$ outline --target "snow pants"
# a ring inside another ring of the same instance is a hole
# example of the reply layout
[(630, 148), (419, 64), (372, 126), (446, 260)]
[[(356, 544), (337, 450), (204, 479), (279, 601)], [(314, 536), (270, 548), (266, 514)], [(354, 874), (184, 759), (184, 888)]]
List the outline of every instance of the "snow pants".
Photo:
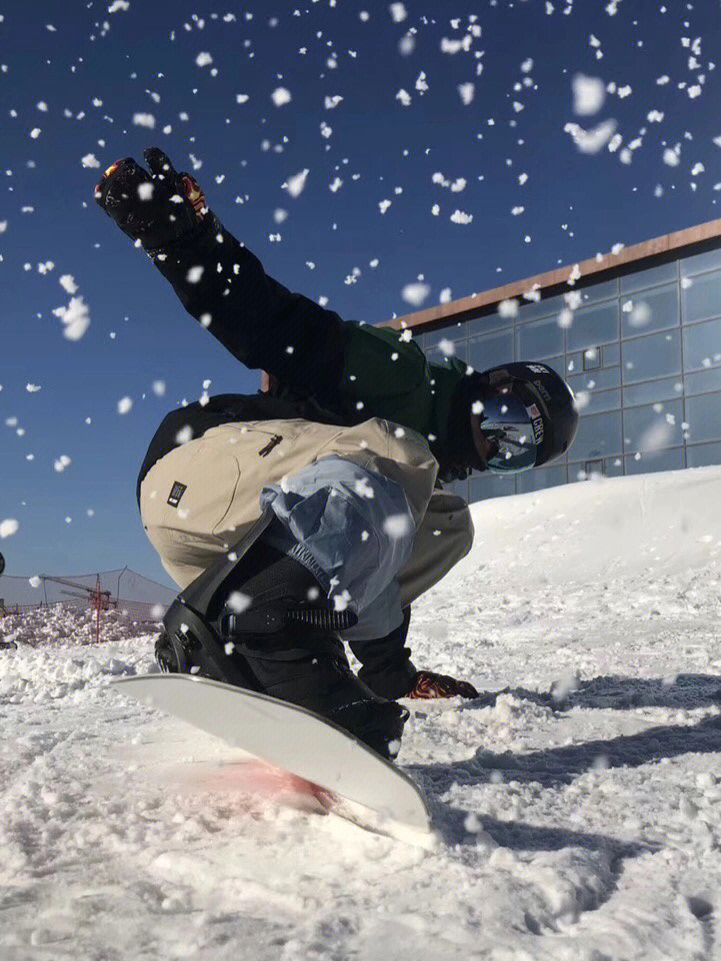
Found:
[(459, 496), (434, 488), (438, 466), (422, 436), (376, 417), (350, 428), (296, 419), (223, 424), (167, 453), (149, 470), (140, 487), (140, 508), (144, 527), (167, 572), (182, 590), (222, 555), (243, 554), (260, 535), (309, 567), (337, 607), (348, 607), (358, 615), (358, 623), (342, 635), (350, 641), (382, 637), (400, 625), (404, 608), (441, 579), (472, 547), (473, 528), (467, 504)]

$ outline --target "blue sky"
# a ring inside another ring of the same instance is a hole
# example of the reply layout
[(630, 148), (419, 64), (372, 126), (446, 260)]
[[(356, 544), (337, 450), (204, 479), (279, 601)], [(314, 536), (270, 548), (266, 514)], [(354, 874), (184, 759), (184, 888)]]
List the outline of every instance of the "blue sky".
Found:
[[(394, 4), (349, 0), (216, 6), (199, 2), (76, 2), (0, 0), (0, 297), (0, 536), (8, 574), (83, 573), (126, 566), (170, 584), (142, 529), (135, 502), (135, 477), (149, 440), (166, 411), (203, 393), (256, 391), (260, 374), (246, 371), (188, 317), (162, 278), (95, 205), (92, 186), (110, 162), (156, 143), (204, 186), (210, 207), (284, 285), (326, 302), (344, 317), (376, 322), (552, 268), (719, 217), (719, 79), (721, 10), (716, 3), (478, 0), (472, 21), (464, 4), (408, 1)], [(67, 339), (57, 310), (74, 296), (82, 298), (91, 322), (80, 340)], [(594, 153), (580, 151), (567, 124), (591, 131), (612, 120), (616, 137)], [(594, 112), (576, 113), (578, 74), (593, 79), (581, 84)], [(429, 289), (421, 304), (404, 298), (407, 285), (421, 282)], [(293, 198), (283, 184), (307, 169), (304, 191)], [(126, 397), (133, 405), (125, 414), (117, 406)]]

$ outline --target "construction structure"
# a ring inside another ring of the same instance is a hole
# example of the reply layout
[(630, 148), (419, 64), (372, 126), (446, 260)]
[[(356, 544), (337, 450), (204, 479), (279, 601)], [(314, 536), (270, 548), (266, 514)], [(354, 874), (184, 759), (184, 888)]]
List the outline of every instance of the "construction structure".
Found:
[(469, 501), (551, 487), (599, 474), (611, 476), (721, 464), (721, 220), (715, 220), (579, 263), (388, 321), (383, 326), (408, 329), (432, 362), (443, 363), (452, 355), (479, 371), (513, 360), (544, 361), (563, 375), (578, 396), (581, 416), (578, 435), (567, 456), (544, 467), (513, 476), (476, 473), (451, 487)]

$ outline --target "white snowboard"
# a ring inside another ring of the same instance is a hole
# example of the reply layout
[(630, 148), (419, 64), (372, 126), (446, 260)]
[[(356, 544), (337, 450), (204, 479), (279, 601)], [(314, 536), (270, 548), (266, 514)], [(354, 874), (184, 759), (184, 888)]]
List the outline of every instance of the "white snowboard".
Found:
[(253, 755), (302, 778), (327, 791), (370, 809), (381, 818), (371, 826), (382, 829), (385, 819), (423, 831), (429, 831), (430, 815), (420, 790), (410, 777), (340, 727), (306, 709), (254, 692), (205, 678), (184, 674), (151, 674), (118, 679), (122, 692), (191, 724)]

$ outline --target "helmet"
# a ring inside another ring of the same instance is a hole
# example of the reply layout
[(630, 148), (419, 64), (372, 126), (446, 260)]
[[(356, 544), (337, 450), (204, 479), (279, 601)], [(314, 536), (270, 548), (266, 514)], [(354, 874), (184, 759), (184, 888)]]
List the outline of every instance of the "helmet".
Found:
[(556, 372), (543, 363), (529, 362), (512, 362), (492, 368), (483, 374), (486, 383), (477, 423), (485, 439), (491, 442), (491, 453), (486, 455), (485, 462), (489, 471), (500, 473), (517, 472), (544, 464), (563, 455), (572, 443), (578, 427), (578, 411), (572, 390)]

